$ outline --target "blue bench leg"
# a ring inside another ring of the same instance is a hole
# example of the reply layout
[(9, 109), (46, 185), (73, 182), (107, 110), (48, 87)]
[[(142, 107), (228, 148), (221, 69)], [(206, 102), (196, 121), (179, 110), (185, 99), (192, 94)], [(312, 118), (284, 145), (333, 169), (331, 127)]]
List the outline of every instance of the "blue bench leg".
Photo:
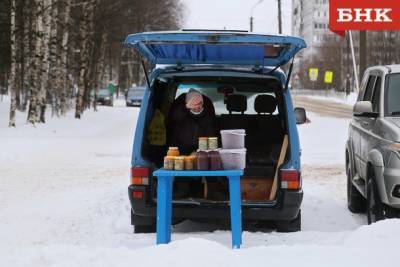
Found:
[(232, 242), (232, 248), (239, 248), (242, 243), (242, 226), (241, 203), (240, 180), (240, 176), (232, 176), (228, 177), (229, 181), (230, 197), (230, 206), (231, 220)]
[(157, 244), (168, 244), (171, 240), (171, 229), (172, 207), (172, 177), (166, 177), (168, 176), (162, 177), (158, 177), (157, 198)]

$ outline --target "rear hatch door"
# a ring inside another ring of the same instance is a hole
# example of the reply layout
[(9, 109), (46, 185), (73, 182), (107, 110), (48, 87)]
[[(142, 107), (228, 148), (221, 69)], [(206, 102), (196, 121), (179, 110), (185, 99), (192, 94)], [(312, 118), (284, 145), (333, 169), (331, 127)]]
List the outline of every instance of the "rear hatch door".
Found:
[(304, 40), (297, 37), (278, 35), (269, 35), (241, 32), (213, 32), (209, 31), (203, 32), (178, 31), (174, 32), (151, 32), (134, 34), (128, 35), (125, 41), (125, 45), (134, 47), (144, 57), (153, 64), (183, 65), (206, 64), (228, 65), (267, 66), (277, 67), (285, 64), (292, 58), (302, 49), (306, 47)]

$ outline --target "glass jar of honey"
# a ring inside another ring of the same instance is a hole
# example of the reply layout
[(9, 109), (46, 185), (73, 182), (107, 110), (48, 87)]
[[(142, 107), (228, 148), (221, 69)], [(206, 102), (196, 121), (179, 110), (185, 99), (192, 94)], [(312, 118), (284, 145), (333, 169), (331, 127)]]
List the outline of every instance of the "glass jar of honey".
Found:
[(178, 156), (180, 155), (179, 148), (177, 147), (169, 147), (168, 151), (167, 152), (167, 156)]
[(184, 164), (185, 170), (193, 170), (194, 168), (194, 158), (191, 156), (186, 156), (184, 159)]
[(165, 156), (164, 159), (164, 169), (167, 170), (173, 170), (174, 168), (174, 158), (176, 157), (172, 156)]
[(177, 170), (184, 170), (184, 157), (182, 156), (176, 156), (174, 159), (174, 169)]
[(208, 170), (209, 168), (209, 164), (208, 153), (204, 151), (201, 151), (197, 152), (197, 170)]
[(208, 155), (209, 159), (210, 170), (218, 170), (222, 169), (222, 166), (221, 159), (220, 155), (218, 151), (211, 151), (207, 153), (209, 154)]
[(214, 150), (218, 149), (218, 137), (209, 137), (208, 140), (208, 150)]
[(199, 141), (198, 146), (199, 144), (199, 150), (207, 150), (208, 148), (208, 137), (199, 137)]

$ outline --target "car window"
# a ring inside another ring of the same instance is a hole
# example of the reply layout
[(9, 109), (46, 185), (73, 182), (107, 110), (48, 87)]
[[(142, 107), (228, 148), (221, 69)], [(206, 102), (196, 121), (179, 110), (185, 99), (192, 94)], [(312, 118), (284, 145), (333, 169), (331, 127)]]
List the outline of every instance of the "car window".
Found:
[(375, 112), (379, 113), (380, 100), (381, 84), (381, 78), (379, 75), (376, 79), (375, 85), (374, 88), (372, 100), (372, 104), (373, 112)]
[(108, 89), (100, 89), (98, 93), (98, 95), (104, 96), (105, 95), (109, 95), (110, 94)]
[(373, 90), (376, 76), (370, 75), (372, 76), (369, 76), (365, 92), (364, 96), (363, 101), (371, 101), (372, 99)]
[(362, 101), (363, 99), (364, 94), (366, 85), (368, 78), (368, 76), (366, 75), (364, 75), (362, 81), (362, 83), (361, 83), (359, 88), (360, 90), (357, 97), (357, 101)]
[(400, 116), (400, 100), (399, 102), (400, 96), (400, 74), (390, 74), (392, 75), (387, 75), (386, 91), (385, 96), (386, 94), (386, 112), (387, 116)]
[[(227, 114), (229, 113), (224, 102), (224, 95), (217, 92), (217, 88), (221, 86), (221, 84), (185, 84), (183, 83), (178, 86), (178, 89), (175, 98), (177, 98), (182, 94), (188, 92), (190, 88), (196, 89), (201, 93), (209, 98), (213, 103), (215, 110), (216, 115)], [(247, 91), (249, 90), (244, 91), (239, 89), (235, 89), (233, 93), (238, 94), (245, 95), (247, 98), (247, 109), (244, 114), (258, 114), (254, 109), (254, 102), (256, 97), (261, 94), (267, 94), (271, 95), (275, 97), (275, 94), (271, 92), (266, 93), (260, 88), (254, 88), (254, 91)], [(273, 114), (277, 114), (278, 112), (277, 108)]]
[(134, 96), (138, 97), (142, 97), (144, 95), (145, 91), (144, 89), (129, 89), (128, 93), (128, 97), (134, 97)]

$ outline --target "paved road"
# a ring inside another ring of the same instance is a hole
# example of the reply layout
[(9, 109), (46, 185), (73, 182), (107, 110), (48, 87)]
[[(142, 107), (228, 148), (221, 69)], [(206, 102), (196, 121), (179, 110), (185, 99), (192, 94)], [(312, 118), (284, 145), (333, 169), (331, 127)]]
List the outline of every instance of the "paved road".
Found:
[(317, 99), (305, 96), (294, 95), (293, 98), (295, 107), (304, 107), (307, 111), (311, 112), (316, 113), (322, 116), (341, 118), (352, 118), (352, 106), (327, 100)]

